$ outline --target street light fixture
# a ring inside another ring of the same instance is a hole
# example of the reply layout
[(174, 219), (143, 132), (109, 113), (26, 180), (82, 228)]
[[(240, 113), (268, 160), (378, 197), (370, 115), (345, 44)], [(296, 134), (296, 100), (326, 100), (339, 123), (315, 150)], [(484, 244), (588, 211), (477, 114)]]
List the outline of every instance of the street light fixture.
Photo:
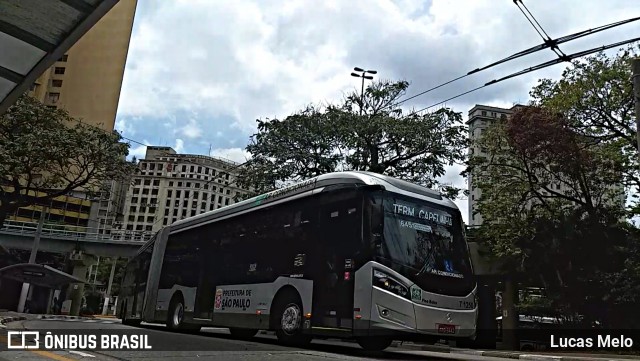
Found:
[(365, 79), (372, 80), (373, 76), (366, 74), (377, 74), (377, 70), (365, 70), (359, 67), (354, 67), (354, 72), (351, 73), (351, 76), (361, 78), (362, 80), (360, 102), (360, 115), (362, 115), (362, 113), (364, 106), (363, 96), (364, 94), (364, 81)]

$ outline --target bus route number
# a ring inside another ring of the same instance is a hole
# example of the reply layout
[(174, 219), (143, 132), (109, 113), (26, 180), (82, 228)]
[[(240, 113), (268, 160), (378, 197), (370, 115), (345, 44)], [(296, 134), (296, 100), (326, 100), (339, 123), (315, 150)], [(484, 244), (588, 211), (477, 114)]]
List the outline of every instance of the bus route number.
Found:
[(467, 309), (473, 309), (475, 306), (474, 302), (472, 301), (459, 301), (459, 307)]

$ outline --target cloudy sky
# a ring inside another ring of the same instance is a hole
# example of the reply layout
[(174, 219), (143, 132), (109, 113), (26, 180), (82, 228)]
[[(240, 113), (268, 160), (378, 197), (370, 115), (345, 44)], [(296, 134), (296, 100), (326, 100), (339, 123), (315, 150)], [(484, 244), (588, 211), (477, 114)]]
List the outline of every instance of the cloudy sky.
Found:
[[(410, 81), (409, 96), (462, 75), (469, 71), (541, 43), (541, 38), (511, 0), (175, 0), (167, 1), (139, 0), (125, 73), (116, 127), (124, 136), (148, 145), (168, 145), (180, 152), (217, 155), (242, 162), (246, 156), (244, 150), (258, 118), (284, 117), (311, 103), (339, 100), (345, 92), (359, 88), (360, 80), (349, 76), (353, 66), (377, 70), (379, 78)], [(551, 37), (555, 38), (639, 15), (638, 0), (525, 0), (525, 4)], [(476, 104), (508, 107), (529, 100), (528, 92), (540, 77), (557, 78), (566, 65), (555, 66), (487, 87), (445, 104), (465, 114)], [(491, 80), (555, 58), (551, 51), (547, 50), (483, 71), (403, 104), (406, 109), (426, 107), (481, 85)], [(568, 54), (640, 36), (639, 21), (564, 44), (560, 48)], [(452, 167), (443, 180), (465, 187), (465, 180), (458, 175), (463, 167)], [(145, 147), (132, 143), (132, 154), (143, 158)], [(460, 199), (459, 204), (466, 221), (467, 202)]]

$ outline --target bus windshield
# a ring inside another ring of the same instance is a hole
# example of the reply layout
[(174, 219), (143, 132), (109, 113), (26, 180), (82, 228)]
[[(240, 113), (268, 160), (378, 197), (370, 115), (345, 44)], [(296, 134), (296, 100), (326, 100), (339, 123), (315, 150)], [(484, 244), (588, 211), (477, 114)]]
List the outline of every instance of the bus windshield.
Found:
[[(472, 285), (472, 272), (469, 256), (462, 229), (462, 222), (459, 211), (438, 206), (425, 201), (392, 194), (387, 194), (384, 198), (383, 205), (384, 211), (383, 252), (384, 256), (396, 264), (406, 267), (405, 276), (412, 280), (425, 290), (440, 291)], [(438, 288), (437, 284), (446, 285)]]

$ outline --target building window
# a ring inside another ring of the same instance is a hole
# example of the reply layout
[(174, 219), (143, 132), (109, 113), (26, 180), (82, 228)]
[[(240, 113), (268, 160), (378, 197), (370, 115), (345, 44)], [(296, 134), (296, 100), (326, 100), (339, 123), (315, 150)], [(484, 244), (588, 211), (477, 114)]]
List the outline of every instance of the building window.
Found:
[(154, 218), (156, 217), (152, 216), (148, 216), (147, 218), (147, 222), (151, 223), (154, 222)]
[(145, 188), (146, 189), (142, 189), (142, 194), (146, 195), (149, 194), (149, 189)]
[(136, 211), (136, 206), (131, 206), (130, 208), (130, 212), (135, 213)]
[(133, 203), (137, 204), (139, 200), (138, 197), (132, 197), (131, 203)]
[(62, 87), (62, 85), (63, 81), (58, 79), (56, 79), (52, 80), (52, 84), (51, 82), (52, 87)]
[(482, 111), (481, 115), (482, 113), (482, 116), (486, 116), (487, 114), (487, 112), (486, 111)]
[(158, 193), (158, 189), (152, 189), (152, 190), (151, 194), (153, 195), (157, 195)]
[(144, 216), (138, 216), (137, 221), (139, 222), (143, 222), (144, 220)]
[(54, 72), (56, 74), (61, 74), (59, 75), (65, 74), (65, 72), (66, 68), (64, 67), (55, 67)]
[(48, 93), (48, 98), (49, 102), (53, 103), (57, 103), (58, 102), (60, 97), (60, 93), (59, 93), (51, 92), (53, 93)]
[(145, 185), (151, 185), (151, 180), (149, 179), (145, 179), (144, 184)]
[(136, 228), (137, 231), (141, 231), (143, 230), (143, 226), (141, 225), (137, 225)]
[(175, 182), (171, 181), (169, 183), (169, 187), (173, 187), (174, 183)]
[(68, 56), (69, 55), (65, 54), (57, 61), (62, 62), (67, 62), (68, 58)]
[(167, 197), (172, 197), (172, 192), (173, 194), (172, 190), (167, 190)]
[(141, 185), (141, 179), (137, 178), (136, 178), (134, 182), (135, 185)]
[(128, 222), (133, 222), (135, 221), (135, 217), (134, 215), (130, 215), (128, 219), (130, 221)]
[(57, 106), (53, 105), (47, 105), (47, 108), (51, 109), (55, 109), (53, 110), (57, 109)]

